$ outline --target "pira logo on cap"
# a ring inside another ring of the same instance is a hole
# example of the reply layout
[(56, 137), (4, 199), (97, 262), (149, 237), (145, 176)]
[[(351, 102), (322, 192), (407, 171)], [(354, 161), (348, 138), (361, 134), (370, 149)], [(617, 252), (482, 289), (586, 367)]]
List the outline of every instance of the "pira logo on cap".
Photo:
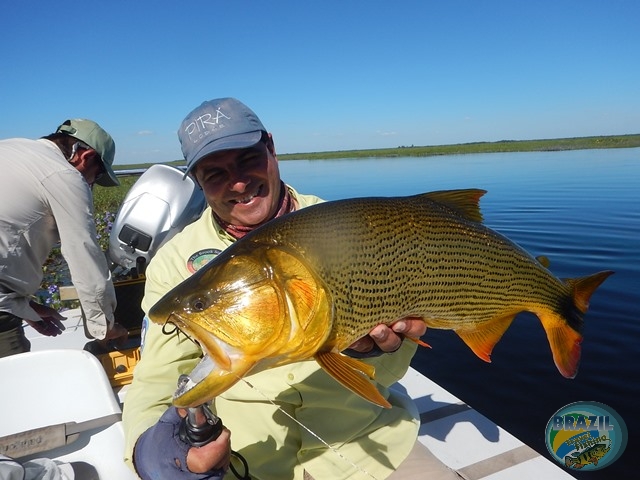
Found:
[(185, 128), (185, 132), (192, 143), (197, 143), (214, 131), (218, 129), (225, 128), (225, 124), (221, 121), (226, 120), (231, 120), (231, 118), (223, 113), (220, 108), (216, 108), (214, 114), (210, 113), (205, 113), (193, 119), (191, 123), (187, 124)]
[(187, 165), (185, 177), (200, 159), (213, 153), (227, 150), (248, 148), (258, 143), (266, 130), (261, 121), (253, 111), (235, 98), (221, 98), (204, 102), (185, 117), (178, 131), (178, 135)]

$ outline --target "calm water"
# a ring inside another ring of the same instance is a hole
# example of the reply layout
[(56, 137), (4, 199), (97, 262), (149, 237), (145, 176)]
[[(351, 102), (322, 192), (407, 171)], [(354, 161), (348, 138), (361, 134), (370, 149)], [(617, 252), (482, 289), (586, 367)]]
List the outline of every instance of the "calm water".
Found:
[(430, 330), (425, 338), (433, 349), (420, 349), (413, 362), (413, 366), (550, 459), (545, 444), (545, 427), (552, 415), (563, 406), (576, 401), (599, 401), (615, 409), (624, 419), (631, 435), (624, 456), (606, 469), (572, 474), (578, 478), (599, 479), (634, 478), (639, 470), (633, 459), (639, 445), (637, 440), (640, 393), (640, 346), (640, 149), (625, 149), (445, 156), (441, 157), (280, 162), (283, 178), (302, 192), (316, 194), (328, 200), (362, 196), (400, 196), (441, 189), (480, 187), (489, 191), (480, 202), (488, 226), (508, 236), (534, 255), (546, 255), (551, 261), (550, 270), (559, 277), (577, 277), (605, 270), (616, 271), (594, 294), (585, 321), (581, 366), (577, 378), (565, 380), (555, 368), (543, 329), (538, 319), (528, 313), (519, 315), (494, 350), (491, 364), (480, 361), (453, 332)]

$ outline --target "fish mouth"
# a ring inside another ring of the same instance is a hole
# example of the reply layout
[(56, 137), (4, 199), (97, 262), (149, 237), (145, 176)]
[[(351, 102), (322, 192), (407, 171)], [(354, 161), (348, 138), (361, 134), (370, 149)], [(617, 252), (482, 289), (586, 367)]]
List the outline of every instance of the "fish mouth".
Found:
[(174, 394), (174, 399), (185, 395), (208, 377), (208, 376), (216, 367), (215, 363), (211, 357), (206, 354), (189, 374), (190, 375), (183, 375), (180, 380), (177, 388)]
[(187, 375), (181, 375), (178, 386), (174, 393), (172, 402), (175, 407), (182, 408), (189, 408), (196, 407), (209, 402), (222, 393), (241, 380), (243, 376), (251, 370), (256, 363), (240, 358), (237, 363), (233, 363), (231, 370), (222, 369), (211, 356), (205, 354), (204, 356), (192, 371)]
[(201, 371), (209, 365), (208, 371), (218, 368), (227, 371), (231, 370), (232, 364), (232, 357), (236, 357), (241, 353), (237, 349), (222, 341), (208, 330), (197, 323), (186, 320), (176, 313), (172, 313), (167, 319), (167, 323), (172, 323), (183, 333), (190, 339), (204, 350), (205, 354), (203, 360), (208, 357), (209, 361), (204, 364), (200, 368), (200, 364), (195, 368)]
[[(173, 403), (175, 407), (186, 408), (195, 407), (208, 402), (237, 382), (247, 372), (253, 367), (253, 363), (242, 350), (229, 345), (201, 326), (193, 322), (186, 321), (174, 313), (166, 320), (172, 323), (181, 331), (202, 348), (204, 356), (189, 374), (181, 376), (178, 386), (173, 396)], [(198, 341), (193, 340), (198, 337)]]

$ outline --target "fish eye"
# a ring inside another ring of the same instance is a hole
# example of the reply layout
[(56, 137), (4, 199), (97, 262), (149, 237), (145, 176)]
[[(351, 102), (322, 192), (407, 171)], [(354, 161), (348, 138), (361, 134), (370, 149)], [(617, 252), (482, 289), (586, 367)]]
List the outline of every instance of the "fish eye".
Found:
[(205, 300), (201, 298), (196, 298), (192, 303), (192, 310), (200, 312), (205, 310), (207, 305)]

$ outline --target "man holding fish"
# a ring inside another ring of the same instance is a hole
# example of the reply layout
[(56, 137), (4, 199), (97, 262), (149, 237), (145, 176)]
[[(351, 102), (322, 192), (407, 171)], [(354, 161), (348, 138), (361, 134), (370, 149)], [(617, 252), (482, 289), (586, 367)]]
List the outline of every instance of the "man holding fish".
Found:
[[(191, 447), (179, 439), (179, 425), (186, 412), (171, 405), (178, 379), (183, 374), (191, 374), (203, 355), (202, 347), (173, 326), (170, 318), (164, 326), (145, 319), (142, 357), (135, 370), (133, 382), (127, 394), (123, 417), (126, 439), (126, 460), (143, 479), (181, 479), (222, 478), (230, 462), (230, 438), (233, 431), (233, 448), (247, 460), (252, 477), (261, 479), (424, 478), (459, 478), (416, 440), (419, 424), (415, 407), (409, 397), (388, 388), (405, 374), (416, 348), (415, 342), (403, 341), (404, 337), (417, 338), (426, 332), (426, 324), (422, 320), (406, 318), (389, 325), (378, 324), (367, 335), (351, 344), (345, 352), (375, 367), (377, 387), (387, 408), (382, 408), (344, 388), (312, 360), (283, 365), (247, 375), (248, 383), (239, 381), (212, 400), (212, 409), (224, 420), (225, 428), (217, 439), (201, 447)], [(301, 194), (281, 181), (273, 139), (253, 111), (232, 97), (205, 102), (185, 117), (178, 134), (187, 164), (187, 174), (192, 176), (203, 190), (209, 205), (200, 219), (187, 227), (159, 250), (148, 266), (143, 310), (148, 314), (158, 300), (235, 242), (265, 223), (291, 212), (322, 202), (318, 197)], [(264, 332), (251, 332), (258, 337)]]

